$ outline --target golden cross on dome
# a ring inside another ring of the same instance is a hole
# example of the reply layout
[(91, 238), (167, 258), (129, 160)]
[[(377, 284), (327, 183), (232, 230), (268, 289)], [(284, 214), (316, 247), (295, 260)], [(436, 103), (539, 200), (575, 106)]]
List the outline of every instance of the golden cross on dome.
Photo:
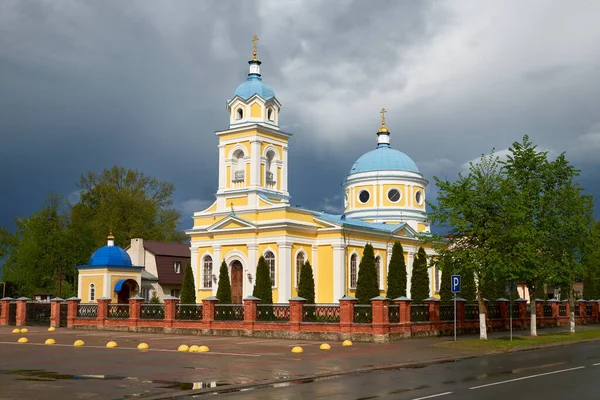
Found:
[(259, 39), (255, 34), (252, 40), (253, 44), (253, 60), (256, 59), (257, 59), (257, 42)]
[(382, 108), (380, 112), (382, 115), (382, 126), (386, 125), (385, 124), (385, 113), (388, 111), (384, 108)]

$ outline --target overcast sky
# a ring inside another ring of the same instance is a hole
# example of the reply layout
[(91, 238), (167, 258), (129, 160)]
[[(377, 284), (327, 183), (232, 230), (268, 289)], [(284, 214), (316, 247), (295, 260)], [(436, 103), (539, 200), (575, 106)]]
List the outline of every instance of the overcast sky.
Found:
[(212, 203), (217, 186), (217, 139), (213, 131), (227, 128), (226, 101), (246, 77), (254, 33), (258, 35), (263, 77), (282, 104), (281, 128), (293, 134), (289, 150), (291, 203), (317, 210), (342, 211), (341, 183), (357, 158), (375, 147), (381, 107), (386, 107), (392, 146), (411, 156), (430, 183), (427, 191), (430, 201), (435, 195), (433, 176), (453, 177), (469, 161), (494, 148), (501, 152), (527, 133), (535, 144), (556, 154), (566, 150), (568, 159), (582, 170), (581, 181), (588, 192), (600, 196), (600, 27), (600, 2), (594, 0), (404, 1), (315, 1), (77, 0), (4, 0), (0, 1), (0, 225), (12, 228), (14, 215), (27, 216), (38, 209), (50, 190), (73, 197), (79, 175), (118, 164), (176, 184), (175, 205), (183, 214), (182, 228), (192, 227), (191, 214)]

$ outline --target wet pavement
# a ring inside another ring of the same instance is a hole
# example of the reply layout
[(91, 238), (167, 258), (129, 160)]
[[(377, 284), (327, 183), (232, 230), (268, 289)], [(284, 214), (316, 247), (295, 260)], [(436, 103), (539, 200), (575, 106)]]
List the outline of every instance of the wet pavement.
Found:
[[(344, 347), (338, 342), (329, 342), (331, 351), (318, 350), (321, 342), (254, 338), (175, 335), (59, 329), (55, 332), (47, 332), (47, 327), (30, 327), (27, 334), (11, 334), (12, 327), (0, 327), (0, 399), (60, 398), (103, 399), (138, 398), (171, 398), (187, 393), (196, 393), (192, 389), (230, 388), (247, 390), (256, 383), (263, 383), (272, 390), (274, 385), (285, 388), (309, 381), (317, 390), (322, 383), (328, 388), (343, 379), (359, 382), (377, 372), (345, 378), (337, 376), (363, 370), (384, 369), (410, 363), (437, 362), (482, 355), (477, 353), (436, 347), (431, 345), (453, 338), (436, 338), (410, 339), (388, 344), (356, 343), (351, 347)], [(181, 353), (176, 350), (180, 344), (193, 345), (206, 345), (211, 349), (209, 353)], [(291, 353), (292, 347), (300, 345), (305, 351), (300, 354)], [(106, 342), (115, 340), (119, 347), (107, 350)], [(145, 351), (137, 350), (137, 344), (146, 342), (150, 348)], [(85, 347), (74, 347), (73, 343), (79, 339), (84, 340)], [(19, 337), (27, 337), (29, 344), (17, 344)], [(49, 337), (56, 341), (56, 345), (43, 345)], [(321, 376), (319, 380), (312, 382), (315, 375)]]

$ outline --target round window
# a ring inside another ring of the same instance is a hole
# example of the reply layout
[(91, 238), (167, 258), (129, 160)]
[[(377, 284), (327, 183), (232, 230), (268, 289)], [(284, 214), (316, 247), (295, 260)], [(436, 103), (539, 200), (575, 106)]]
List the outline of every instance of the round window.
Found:
[(347, 208), (349, 203), (348, 193), (346, 191), (344, 198), (344, 202), (345, 208)]
[(391, 189), (388, 193), (387, 195), (389, 200), (394, 203), (398, 202), (401, 198), (401, 194), (399, 190), (397, 189)]
[(415, 199), (417, 203), (417, 204), (422, 205), (423, 199), (423, 194), (421, 190), (417, 191), (415, 195)]
[(364, 190), (359, 193), (359, 200), (361, 203), (365, 203), (369, 201), (370, 197), (370, 195), (368, 191), (366, 190)]

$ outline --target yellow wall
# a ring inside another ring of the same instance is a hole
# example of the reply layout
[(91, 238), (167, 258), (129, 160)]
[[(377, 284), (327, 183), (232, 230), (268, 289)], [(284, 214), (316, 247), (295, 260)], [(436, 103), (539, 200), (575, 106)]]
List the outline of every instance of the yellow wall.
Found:
[[(373, 185), (363, 185), (361, 186), (356, 186), (354, 189), (354, 208), (362, 208), (375, 207), (377, 203), (376, 202), (378, 193), (374, 192)], [(359, 195), (362, 190), (366, 190), (369, 192), (370, 196), (369, 200), (365, 204), (361, 203), (359, 199)]]
[(292, 297), (296, 297), (298, 294), (298, 289), (296, 285), (298, 272), (296, 262), (297, 251), (302, 250), (305, 256), (305, 262), (308, 261), (313, 265), (312, 256), (312, 245), (293, 244), (291, 252), (292, 257), (291, 276), (291, 282), (290, 282), (292, 290)]
[(331, 303), (334, 301), (333, 294), (333, 250), (332, 246), (328, 245), (318, 246), (318, 266), (317, 264), (318, 285), (315, 289), (319, 303)]
[[(396, 185), (385, 184), (383, 187), (383, 205), (389, 207), (402, 207), (406, 206), (406, 200), (405, 185)], [(396, 189), (400, 191), (401, 197), (399, 201), (395, 203), (391, 202), (388, 198), (388, 192), (392, 189)]]
[(237, 143), (231, 143), (226, 145), (225, 148), (225, 157), (228, 158), (230, 157), (230, 154), (234, 147), (241, 145), (244, 147), (244, 156), (246, 156), (250, 155), (250, 144), (248, 140)]
[(233, 140), (242, 138), (246, 138), (250, 136), (259, 136), (266, 139), (275, 140), (285, 142), (287, 142), (287, 138), (274, 134), (264, 132), (260, 132), (256, 129), (253, 129), (241, 132), (237, 132), (227, 133), (220, 136), (220, 140)]
[(255, 102), (256, 103), (252, 103), (250, 107), (250, 117), (255, 118), (261, 118), (262, 116), (262, 108), (259, 104)]
[[(95, 286), (95, 299), (103, 297), (104, 290), (103, 283), (103, 276), (88, 275), (84, 275), (83, 270), (80, 271), (81, 281), (81, 303), (90, 303), (89, 294), (89, 287), (92, 282)], [(98, 271), (94, 271), (93, 274), (98, 274)], [(97, 301), (93, 301), (94, 303)]]
[(237, 197), (230, 197), (226, 198), (226, 204), (229, 208), (233, 202), (233, 207), (246, 206), (248, 205), (248, 199), (246, 196), (240, 197), (235, 196)]
[[(272, 290), (272, 297), (274, 302), (277, 302), (278, 296), (278, 291), (279, 285), (278, 285), (280, 269), (280, 262), (279, 252), (277, 244), (273, 242), (274, 243), (266, 243), (259, 245), (258, 250), (258, 259), (268, 250), (272, 251), (275, 256), (275, 284), (276, 288)], [(253, 285), (257, 282), (253, 281)]]

